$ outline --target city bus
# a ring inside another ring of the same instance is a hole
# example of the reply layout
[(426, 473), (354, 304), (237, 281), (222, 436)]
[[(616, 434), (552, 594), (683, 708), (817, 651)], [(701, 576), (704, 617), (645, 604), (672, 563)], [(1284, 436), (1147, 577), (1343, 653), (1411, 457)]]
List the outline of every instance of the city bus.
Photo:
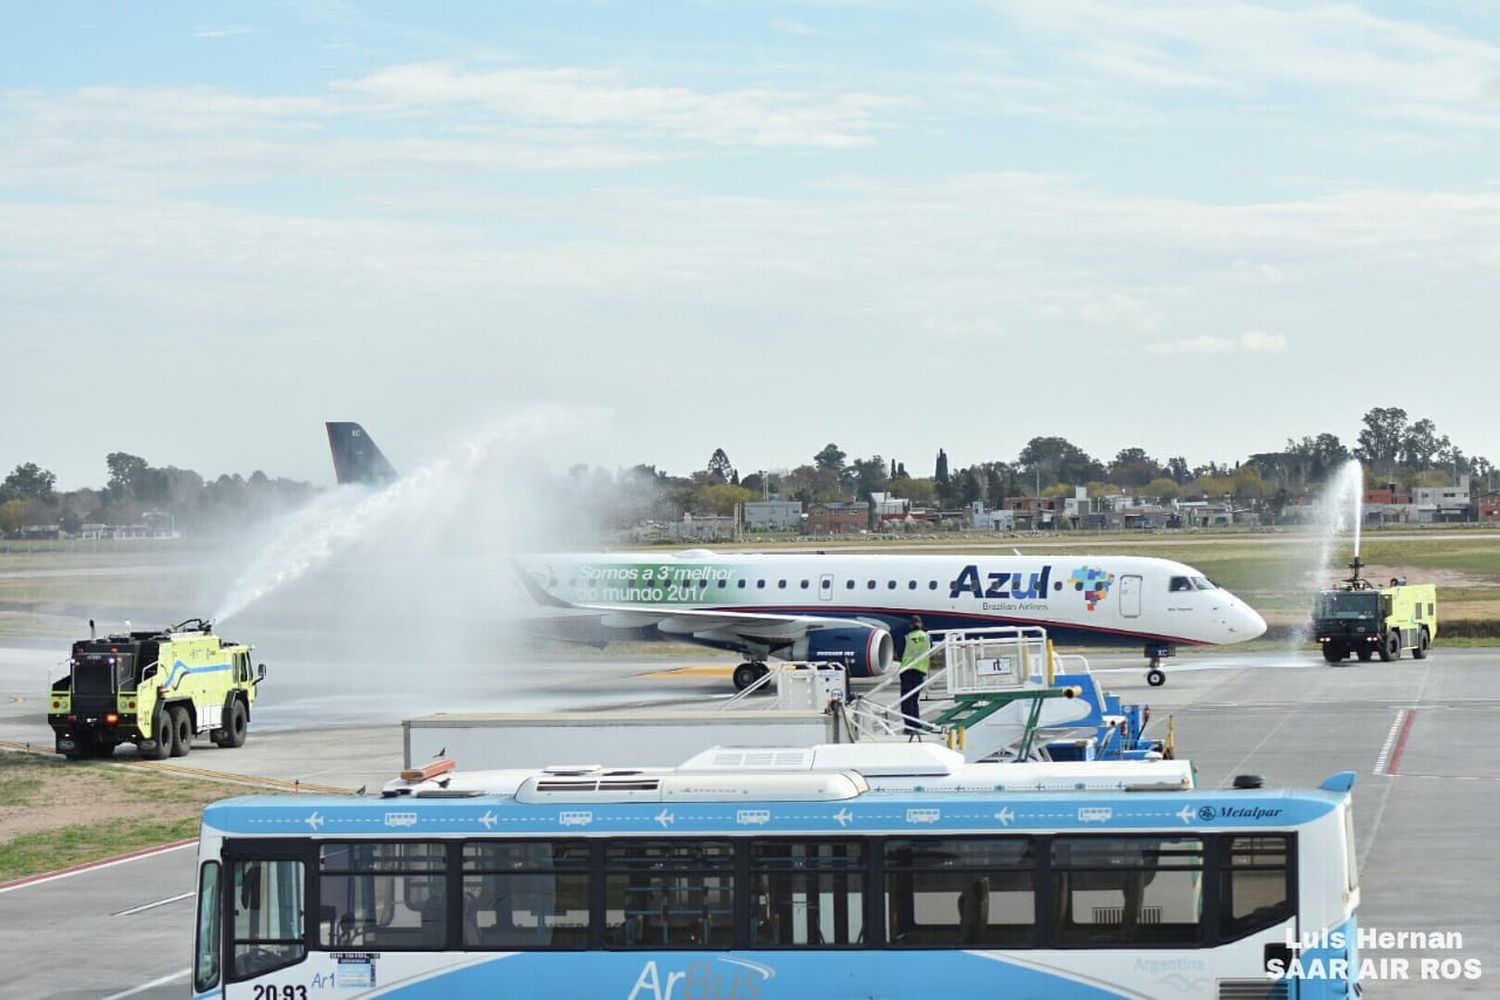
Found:
[(1227, 789), (1194, 788), (1183, 761), (970, 764), (938, 746), (852, 745), (797, 749), (717, 748), (676, 769), (551, 768), (538, 771), (408, 773), (375, 796), (244, 797), (211, 804), (204, 811), (199, 851), (193, 989), (196, 998), (275, 1000), (366, 996), (686, 1000), (967, 996), (1019, 998), (1351, 998), (1357, 995), (1356, 912), (1359, 899), (1350, 810), (1353, 772), (1335, 774), (1316, 789), (1267, 788), (1248, 778)]

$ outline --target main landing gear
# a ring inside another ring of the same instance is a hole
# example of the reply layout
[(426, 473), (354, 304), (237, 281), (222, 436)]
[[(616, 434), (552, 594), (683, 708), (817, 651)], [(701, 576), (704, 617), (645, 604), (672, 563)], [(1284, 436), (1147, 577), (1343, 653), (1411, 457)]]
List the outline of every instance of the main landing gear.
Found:
[(734, 669), (732, 677), (736, 691), (742, 691), (767, 673), (769, 669), (765, 662), (756, 660), (742, 662)]
[(1149, 686), (1156, 687), (1164, 685), (1166, 681), (1166, 674), (1161, 668), (1161, 659), (1175, 655), (1175, 649), (1170, 646), (1148, 646), (1144, 648), (1143, 654), (1149, 659), (1146, 679)]

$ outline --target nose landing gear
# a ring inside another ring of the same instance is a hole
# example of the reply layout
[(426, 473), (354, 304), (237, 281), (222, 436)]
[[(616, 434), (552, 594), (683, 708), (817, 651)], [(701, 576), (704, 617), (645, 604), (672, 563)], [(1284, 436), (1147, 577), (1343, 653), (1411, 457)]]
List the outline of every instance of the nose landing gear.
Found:
[(1147, 645), (1142, 652), (1148, 659), (1148, 667), (1146, 679), (1149, 686), (1156, 687), (1164, 685), (1166, 681), (1166, 674), (1161, 668), (1161, 659), (1175, 655), (1175, 650), (1171, 645), (1159, 646)]

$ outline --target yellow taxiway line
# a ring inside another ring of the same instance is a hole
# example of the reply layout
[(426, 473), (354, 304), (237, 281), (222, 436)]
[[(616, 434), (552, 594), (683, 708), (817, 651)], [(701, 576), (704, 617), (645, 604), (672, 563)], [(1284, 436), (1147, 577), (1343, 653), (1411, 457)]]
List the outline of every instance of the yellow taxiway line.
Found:
[(680, 667), (636, 675), (645, 679), (704, 678), (731, 678), (734, 667), (720, 664), (699, 664)]

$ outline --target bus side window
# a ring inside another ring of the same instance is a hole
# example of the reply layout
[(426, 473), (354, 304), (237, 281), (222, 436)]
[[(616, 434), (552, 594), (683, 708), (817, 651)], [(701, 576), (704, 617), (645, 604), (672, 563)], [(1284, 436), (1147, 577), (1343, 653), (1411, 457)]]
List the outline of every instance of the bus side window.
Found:
[(299, 962), (305, 957), (304, 924), (304, 864), (295, 860), (242, 860), (233, 862), (231, 884), (233, 909), (231, 981), (246, 979)]
[(968, 838), (893, 838), (884, 844), (886, 937), (893, 947), (944, 948), (975, 946), (1034, 947), (1036, 919), (1035, 842), (1029, 837)]
[(440, 842), (398, 842), (326, 843), (319, 847), (319, 947), (326, 948), (441, 950), (447, 942), (447, 904), (446, 849)]
[(1290, 895), (1287, 836), (1282, 835), (1244, 835), (1219, 838), (1220, 904), (1220, 940), (1235, 940), (1290, 919), (1294, 911)]
[(1203, 939), (1203, 842), (1195, 837), (1056, 837), (1052, 843), (1052, 861), (1054, 914), (1053, 943), (1108, 947), (1172, 944), (1191, 945)]

